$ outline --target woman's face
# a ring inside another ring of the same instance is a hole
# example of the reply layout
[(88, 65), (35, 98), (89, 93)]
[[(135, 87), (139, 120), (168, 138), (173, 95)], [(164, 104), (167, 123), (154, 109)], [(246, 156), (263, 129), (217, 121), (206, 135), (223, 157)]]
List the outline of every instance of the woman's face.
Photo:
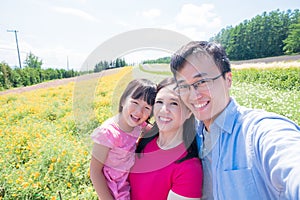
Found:
[(188, 109), (182, 102), (178, 95), (173, 91), (175, 84), (170, 85), (159, 90), (156, 97), (155, 102), (153, 109), (153, 111), (154, 117), (160, 131), (161, 132), (175, 132), (179, 130), (182, 126), (186, 119), (187, 119), (191, 116), (191, 112)]

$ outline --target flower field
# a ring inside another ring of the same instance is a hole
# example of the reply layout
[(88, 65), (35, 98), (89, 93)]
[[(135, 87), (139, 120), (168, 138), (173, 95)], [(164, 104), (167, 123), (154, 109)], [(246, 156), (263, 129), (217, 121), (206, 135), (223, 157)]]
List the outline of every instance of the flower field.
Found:
[[(90, 152), (92, 143), (90, 136), (92, 130), (117, 111), (119, 98), (125, 86), (132, 78), (132, 67), (125, 67), (112, 73), (90, 79), (83, 79), (64, 85), (17, 94), (0, 95), (0, 167), (1, 171), (0, 182), (0, 200), (23, 199), (41, 200), (46, 199), (52, 200), (67, 199), (97, 199), (89, 177), (89, 170)], [(234, 79), (231, 93), (241, 105), (263, 109), (281, 114), (290, 118), (299, 124), (300, 117), (299, 106), (300, 99), (299, 82), (300, 68), (291, 68), (284, 71), (253, 71), (237, 70), (233, 71)], [(268, 80), (268, 84), (264, 84), (264, 80)], [(284, 76), (284, 82), (280, 78)], [(262, 74), (259, 78), (257, 73)], [(277, 84), (279, 78), (281, 83)], [(276, 88), (272, 87), (276, 84)]]
[[(101, 77), (96, 80), (87, 80), (79, 82), (73, 82), (69, 84), (46, 89), (42, 89), (16, 94), (4, 95), (0, 96), (0, 152), (1, 156), (0, 161), (1, 174), (0, 179), (0, 199), (48, 199), (52, 200), (59, 199), (97, 199), (89, 178), (89, 166), (91, 145), (92, 143), (89, 137), (92, 130), (111, 115), (113, 111), (111, 107), (113, 99), (119, 99), (119, 97), (112, 95), (118, 95), (115, 88), (122, 89), (123, 84), (119, 80), (127, 82), (130, 78), (131, 67), (125, 67), (117, 73)], [(82, 101), (85, 111), (89, 105), (94, 112), (89, 116), (84, 116), (85, 113), (78, 107), (74, 108), (74, 100), (80, 105), (81, 98), (86, 97), (86, 92), (91, 83), (97, 85), (91, 97), (92, 102), (88, 105)], [(84, 126), (75, 115), (80, 116), (81, 114), (85, 117)], [(74, 98), (75, 90), (77, 88), (76, 99)]]

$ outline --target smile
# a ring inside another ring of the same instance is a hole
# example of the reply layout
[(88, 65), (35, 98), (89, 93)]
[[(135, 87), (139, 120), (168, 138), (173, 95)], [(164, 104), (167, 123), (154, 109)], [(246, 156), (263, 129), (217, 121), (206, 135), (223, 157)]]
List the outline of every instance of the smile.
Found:
[(168, 122), (172, 120), (169, 118), (163, 117), (159, 117), (160, 120), (164, 122)]
[(137, 122), (141, 119), (137, 117), (136, 117), (132, 115), (131, 114), (131, 119), (136, 122)]
[(204, 102), (206, 103), (198, 104), (194, 104), (194, 107), (198, 109), (201, 108), (202, 108), (208, 104), (208, 102)]

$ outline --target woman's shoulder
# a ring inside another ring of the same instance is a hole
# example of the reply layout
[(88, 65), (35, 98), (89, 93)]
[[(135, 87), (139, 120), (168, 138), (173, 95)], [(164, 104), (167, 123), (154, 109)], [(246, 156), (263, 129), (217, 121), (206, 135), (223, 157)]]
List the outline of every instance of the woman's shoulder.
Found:
[(201, 162), (199, 158), (193, 157), (195, 158), (191, 158), (183, 161), (179, 163), (178, 162), (178, 167), (179, 169), (184, 171), (186, 170), (190, 171), (188, 170), (199, 170), (199, 168), (202, 172), (202, 166)]

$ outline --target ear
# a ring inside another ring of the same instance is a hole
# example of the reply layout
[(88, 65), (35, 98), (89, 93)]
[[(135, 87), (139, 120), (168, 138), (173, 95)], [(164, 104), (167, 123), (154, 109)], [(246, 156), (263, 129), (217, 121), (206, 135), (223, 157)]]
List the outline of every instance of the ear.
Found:
[(232, 83), (232, 72), (228, 72), (225, 74), (225, 78), (226, 84), (228, 87), (229, 89), (231, 87)]

